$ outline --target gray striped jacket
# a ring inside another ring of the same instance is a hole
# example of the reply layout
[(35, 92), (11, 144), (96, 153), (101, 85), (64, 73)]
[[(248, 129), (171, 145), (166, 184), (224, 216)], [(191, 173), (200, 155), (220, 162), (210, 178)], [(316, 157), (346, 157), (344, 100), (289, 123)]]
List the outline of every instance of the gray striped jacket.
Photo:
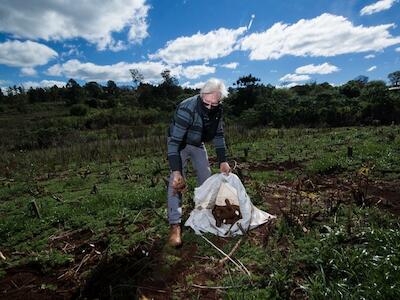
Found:
[[(186, 99), (179, 103), (174, 115), (174, 117), (169, 129), (168, 156), (169, 163), (171, 171), (182, 171), (182, 164), (180, 156), (180, 150), (184, 148), (186, 144), (197, 146), (201, 146), (202, 142), (203, 122), (201, 114), (200, 105), (202, 105), (200, 95), (196, 95), (187, 99)], [(226, 161), (224, 132), (223, 127), (223, 116), (222, 105), (220, 105), (220, 113), (215, 116), (218, 118), (218, 126), (212, 141), (215, 147), (218, 160), (221, 163)]]

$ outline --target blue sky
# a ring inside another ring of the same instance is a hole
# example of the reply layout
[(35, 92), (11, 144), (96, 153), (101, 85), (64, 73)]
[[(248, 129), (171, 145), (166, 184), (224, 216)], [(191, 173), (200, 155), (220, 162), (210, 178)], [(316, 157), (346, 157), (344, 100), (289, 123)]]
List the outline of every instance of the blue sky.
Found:
[(228, 0), (213, 1), (209, 0), (150, 1), (140, 0), (90, 0), (72, 5), (62, 0), (41, 0), (28, 2), (20, 0), (2, 0), (0, 4), (0, 87), (4, 88), (10, 85), (39, 86), (63, 85), (71, 77), (82, 83), (89, 81), (104, 83), (108, 80), (113, 80), (122, 85), (130, 84), (129, 68), (139, 69), (147, 82), (158, 83), (162, 69), (170, 69), (181, 85), (195, 87), (199, 86), (210, 77), (222, 78), (229, 87), (241, 76), (251, 73), (263, 82), (279, 86), (288, 86), (315, 81), (340, 85), (360, 75), (368, 76), (372, 80), (387, 80), (387, 74), (400, 69), (400, 31), (399, 27), (400, 5), (399, 0), (378, 0), (364, 1), (346, 0), (330, 1), (326, 0), (278, 1), (254, 0), (250, 1)]

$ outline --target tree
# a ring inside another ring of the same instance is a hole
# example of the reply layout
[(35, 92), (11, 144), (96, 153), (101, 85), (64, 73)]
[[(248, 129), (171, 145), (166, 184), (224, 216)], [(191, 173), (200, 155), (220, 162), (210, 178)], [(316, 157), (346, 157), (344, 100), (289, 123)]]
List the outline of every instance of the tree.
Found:
[(47, 92), (49, 97), (49, 101), (56, 102), (61, 101), (61, 91), (64, 90), (60, 88), (56, 85), (51, 86), (53, 87), (47, 89)]
[(0, 104), (3, 103), (3, 102), (5, 98), (4, 94), (3, 93), (1, 86), (0, 88)]
[(176, 86), (178, 85), (178, 81), (175, 77), (171, 75), (171, 71), (167, 69), (166, 69), (160, 73), (163, 79), (163, 85), (172, 86)]
[(178, 86), (178, 81), (175, 77), (171, 75), (171, 70), (166, 69), (160, 73), (164, 81), (156, 88), (155, 93), (156, 91), (156, 96), (159, 100), (158, 104), (157, 106), (164, 110), (168, 110), (174, 107), (174, 106), (178, 100), (177, 99), (179, 95), (182, 91), (182, 87)]
[(254, 86), (258, 83), (256, 82), (260, 82), (260, 79), (255, 77), (250, 74), (249, 75), (240, 77), (239, 78), (236, 82), (237, 87), (240, 88), (245, 88), (249, 87)]
[(355, 78), (353, 79), (356, 81), (358, 81), (365, 85), (366, 84), (367, 84), (369, 79), (368, 77), (363, 75), (360, 75)]
[(395, 110), (395, 105), (393, 101), (394, 100), (389, 97), (389, 93), (385, 82), (381, 81), (371, 81), (366, 85), (362, 91), (360, 98), (363, 102), (363, 114), (364, 122), (367, 123), (373, 122), (373, 120), (379, 120), (383, 124), (389, 124), (397, 118), (394, 116)]
[(119, 94), (118, 93), (118, 87), (114, 81), (113, 80), (109, 80), (108, 82), (107, 80), (107, 87), (106, 89), (108, 94), (113, 95)]
[(400, 71), (397, 71), (393, 72), (389, 74), (388, 73), (388, 77), (392, 86), (400, 86)]
[(97, 99), (100, 98), (103, 93), (103, 90), (101, 86), (96, 82), (92, 81), (90, 82), (89, 82), (84, 85), (84, 89), (85, 89), (89, 97), (92, 97)]
[(355, 98), (360, 96), (361, 92), (362, 89), (364, 85), (361, 81), (355, 80), (350, 80), (345, 84), (340, 87), (340, 93), (344, 95), (348, 98)]
[(244, 111), (254, 107), (258, 99), (258, 95), (260, 94), (260, 86), (256, 83), (261, 80), (257, 78), (249, 74), (249, 75), (241, 77), (237, 80), (235, 85), (237, 86), (235, 94), (229, 98), (228, 102), (232, 109), (232, 113), (237, 116), (238, 116)]
[(141, 84), (144, 79), (143, 73), (142, 75), (138, 69), (131, 69), (128, 71), (130, 71), (132, 79), (134, 86), (135, 89)]
[(46, 97), (46, 92), (43, 88), (39, 87), (34, 89), (35, 88), (30, 87), (28, 91), (27, 90), (28, 100), (31, 103), (44, 102)]
[(66, 96), (66, 103), (67, 105), (71, 105), (76, 104), (81, 101), (83, 96), (83, 92), (81, 87), (73, 78), (69, 79), (66, 85), (65, 98)]

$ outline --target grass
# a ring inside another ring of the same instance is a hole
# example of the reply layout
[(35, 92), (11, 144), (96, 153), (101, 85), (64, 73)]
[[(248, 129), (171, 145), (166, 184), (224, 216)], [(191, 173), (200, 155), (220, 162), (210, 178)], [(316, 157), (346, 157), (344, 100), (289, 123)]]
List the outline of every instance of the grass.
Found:
[[(251, 233), (234, 255), (252, 272), (250, 278), (228, 263), (218, 269), (216, 261), (222, 257), (207, 242), (189, 230), (184, 231), (185, 246), (181, 251), (164, 247), (168, 230), (166, 219), (166, 187), (163, 179), (169, 175), (164, 149), (155, 137), (119, 142), (106, 139), (89, 144), (5, 154), (1, 162), (9, 167), (9, 172), (1, 175), (0, 202), (0, 236), (2, 251), (8, 260), (0, 262), (0, 278), (7, 278), (7, 270), (33, 264), (43, 272), (60, 276), (61, 272), (80, 264), (85, 254), (76, 249), (91, 250), (90, 242), (102, 253), (98, 257), (93, 255), (74, 280), (81, 282), (93, 276), (96, 266), (105, 260), (144, 257), (143, 275), (138, 282), (132, 283), (128, 277), (124, 277), (118, 293), (125, 291), (121, 286), (130, 282), (134, 285), (144, 284), (160, 272), (173, 287), (170, 291), (172, 299), (184, 295), (194, 299), (205, 297), (210, 292), (227, 299), (293, 298), (328, 299), (394, 299), (399, 297), (400, 269), (400, 223), (397, 216), (375, 205), (357, 205), (351, 201), (350, 193), (338, 188), (335, 195), (344, 194), (343, 202), (334, 214), (329, 214), (325, 206), (329, 197), (323, 190), (299, 194), (306, 199), (298, 208), (302, 214), (321, 210), (322, 219), (305, 222), (307, 233), (290, 218), (280, 215), (274, 230), (267, 234), (260, 228)], [(398, 126), (381, 127), (320, 129), (256, 129), (243, 133), (238, 130), (227, 128), (227, 136), (230, 158), (236, 160), (243, 173), (243, 182), (251, 199), (259, 208), (267, 210), (274, 207), (268, 201), (274, 193), (278, 193), (287, 208), (294, 209), (289, 195), (279, 191), (277, 185), (293, 187), (302, 176), (314, 180), (329, 180), (350, 181), (361, 168), (369, 169), (368, 178), (372, 186), (376, 180), (388, 184), (400, 179), (400, 172), (384, 172), (400, 169), (400, 142)], [(196, 184), (191, 165), (189, 168), (189, 191), (184, 197), (185, 218), (193, 206), (193, 190)], [(230, 251), (239, 238), (224, 240), (205, 235), (226, 252)], [(37, 286), (43, 290), (56, 293), (61, 283), (43, 281)], [(77, 229), (79, 234), (69, 238), (54, 240), (50, 238)], [(195, 284), (212, 287), (219, 286), (234, 286), (228, 289), (212, 290), (195, 288)], [(32, 211), (31, 200), (36, 201), (41, 214), (40, 220)], [(208, 155), (215, 160), (214, 148), (207, 144)], [(145, 150), (134, 150), (131, 146), (141, 144)], [(347, 150), (351, 145), (354, 154), (349, 158)], [(73, 251), (67, 246), (75, 243), (78, 247)], [(213, 173), (218, 171), (217, 165), (212, 165)], [(317, 198), (313, 203), (307, 196)], [(177, 271), (183, 278), (174, 276)], [(88, 153), (98, 147), (97, 152)]]

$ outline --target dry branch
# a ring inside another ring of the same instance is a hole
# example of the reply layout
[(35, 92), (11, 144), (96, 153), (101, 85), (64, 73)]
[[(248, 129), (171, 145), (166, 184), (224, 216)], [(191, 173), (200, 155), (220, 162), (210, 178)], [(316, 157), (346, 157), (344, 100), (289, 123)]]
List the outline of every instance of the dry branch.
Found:
[(243, 240), (243, 236), (242, 239), (241, 237), (237, 243), (236, 243), (232, 249), (228, 254), (229, 255), (225, 257), (221, 259), (220, 259), (218, 263), (220, 264), (224, 264), (228, 259), (228, 257), (232, 257), (232, 255), (236, 252), (240, 245)]
[(219, 248), (213, 243), (204, 236), (202, 235), (200, 236), (204, 239), (217, 250), (226, 257), (245, 274), (249, 276), (250, 278), (250, 272), (245, 268), (244, 268), (240, 265), (229, 256), (222, 250)]

